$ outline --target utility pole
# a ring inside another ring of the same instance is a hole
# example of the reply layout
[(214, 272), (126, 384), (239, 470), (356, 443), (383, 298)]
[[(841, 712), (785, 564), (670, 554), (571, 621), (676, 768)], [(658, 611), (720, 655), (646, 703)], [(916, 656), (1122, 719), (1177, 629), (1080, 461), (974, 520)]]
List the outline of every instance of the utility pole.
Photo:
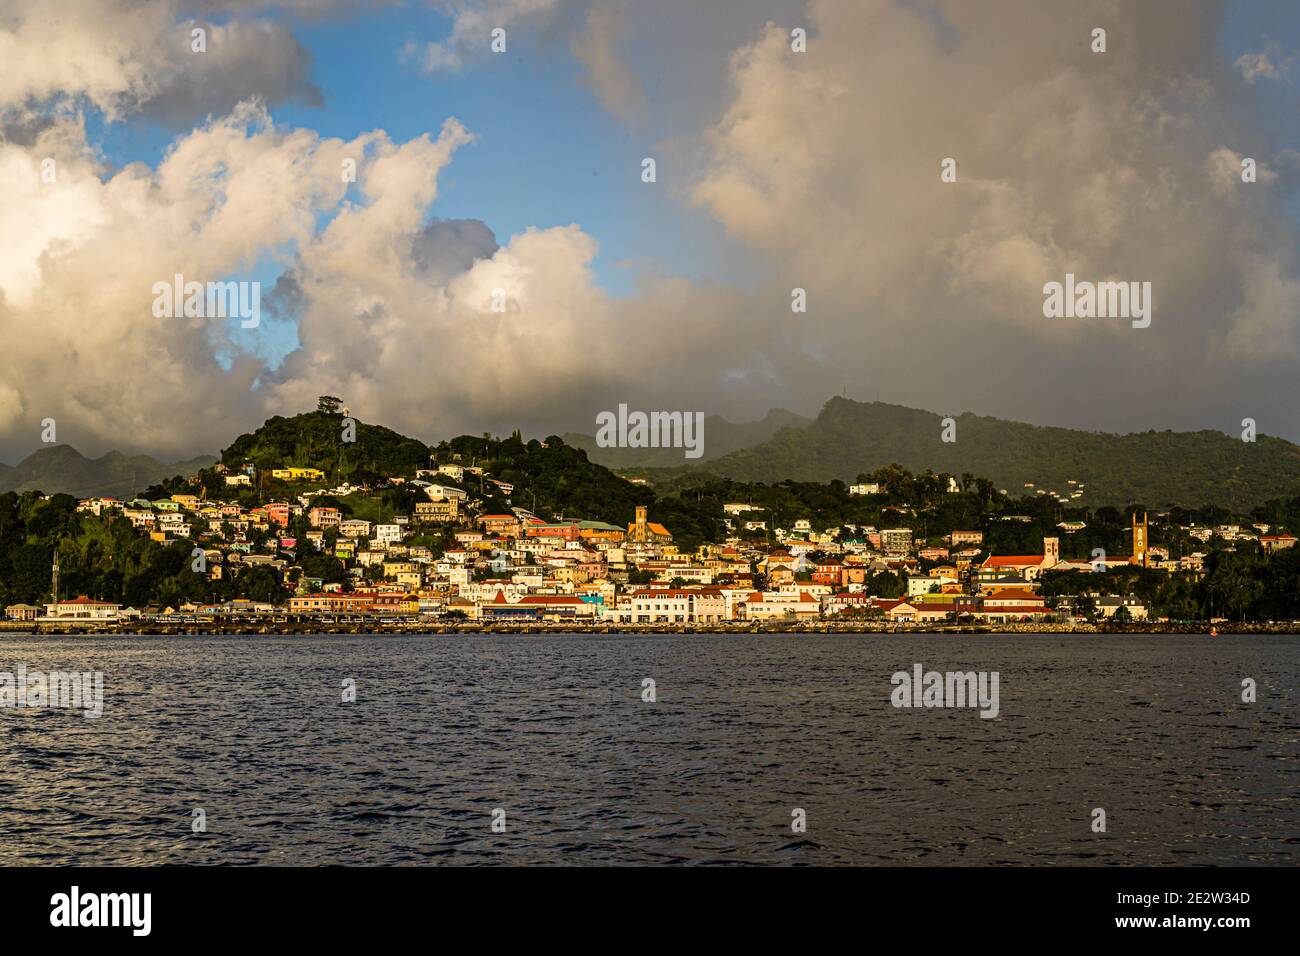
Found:
[(53, 604), (58, 604), (59, 572), (60, 572), (58, 556), (58, 546), (56, 542), (53, 559), (52, 570), (52, 583), (51, 598)]

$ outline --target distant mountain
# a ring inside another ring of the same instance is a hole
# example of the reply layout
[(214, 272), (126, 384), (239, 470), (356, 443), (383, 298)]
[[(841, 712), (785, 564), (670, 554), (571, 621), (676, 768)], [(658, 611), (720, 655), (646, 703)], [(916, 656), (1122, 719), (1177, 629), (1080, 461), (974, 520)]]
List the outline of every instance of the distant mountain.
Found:
[(966, 413), (956, 419), (955, 442), (942, 442), (942, 416), (931, 412), (877, 402), (865, 403), (834, 397), (807, 428), (784, 428), (763, 444), (733, 452), (707, 464), (702, 471), (743, 481), (777, 482), (787, 479), (811, 481), (851, 480), (893, 462), (908, 469), (985, 476), (1013, 495), (1049, 490), (1068, 497), (1082, 483), (1084, 494), (1073, 503), (1087, 505), (1140, 503), (1157, 509), (1173, 504), (1196, 507), (1207, 503), (1244, 511), (1268, 500), (1300, 494), (1300, 447), (1282, 439), (1262, 435), (1252, 444), (1217, 431), (1137, 433), (1122, 435), (1032, 425)]
[(186, 461), (163, 463), (147, 455), (127, 456), (115, 451), (94, 459), (87, 458), (70, 445), (55, 445), (35, 451), (16, 466), (3, 466), (0, 470), (0, 493), (11, 491), (40, 491), (47, 494), (64, 493), (79, 497), (104, 496), (125, 497), (175, 475), (191, 476), (217, 460), (210, 456), (200, 456)]
[(736, 450), (752, 447), (768, 440), (784, 427), (802, 428), (811, 424), (812, 420), (784, 409), (771, 409), (762, 420), (739, 423), (734, 423), (717, 415), (704, 418), (703, 454), (699, 459), (685, 460), (681, 448), (604, 448), (597, 446), (594, 436), (570, 432), (562, 436), (564, 443), (587, 452), (590, 461), (609, 468), (623, 471), (641, 468), (669, 468), (686, 464), (711, 461)]

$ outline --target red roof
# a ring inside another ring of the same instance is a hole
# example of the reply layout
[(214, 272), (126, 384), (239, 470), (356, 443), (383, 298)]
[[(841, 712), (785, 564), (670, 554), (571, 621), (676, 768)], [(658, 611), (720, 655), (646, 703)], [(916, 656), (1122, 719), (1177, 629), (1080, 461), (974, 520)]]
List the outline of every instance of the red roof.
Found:
[(1040, 565), (1044, 559), (1045, 555), (1021, 555), (1019, 556), (990, 556), (983, 562), (984, 566), (997, 566), (1001, 567), (1012, 566), (1027, 566)]
[(883, 610), (888, 611), (897, 608), (898, 606), (906, 604), (914, 610), (916, 610), (915, 606), (911, 604), (904, 599), (884, 599), (876, 602), (876, 606)]
[(69, 605), (90, 606), (119, 606), (113, 603), (95, 600), (83, 594), (74, 599), (66, 599), (57, 603), (61, 606)]

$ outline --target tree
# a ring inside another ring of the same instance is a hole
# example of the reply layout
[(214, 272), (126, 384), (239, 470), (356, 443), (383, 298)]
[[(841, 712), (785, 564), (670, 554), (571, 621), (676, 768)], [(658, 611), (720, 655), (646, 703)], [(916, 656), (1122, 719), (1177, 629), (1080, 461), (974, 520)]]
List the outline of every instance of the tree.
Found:
[(327, 414), (337, 414), (343, 403), (341, 398), (330, 396), (320, 396), (318, 400), (318, 411)]
[(278, 573), (266, 565), (257, 565), (246, 568), (239, 576), (236, 583), (239, 592), (250, 600), (274, 604), (282, 604), (288, 595), (282, 584)]

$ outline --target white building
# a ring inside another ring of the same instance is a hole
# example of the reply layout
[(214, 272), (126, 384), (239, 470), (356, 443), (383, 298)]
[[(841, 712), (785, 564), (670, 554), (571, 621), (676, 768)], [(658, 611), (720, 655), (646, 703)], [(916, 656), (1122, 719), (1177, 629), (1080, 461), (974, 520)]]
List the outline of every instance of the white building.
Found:
[(623, 607), (605, 609), (605, 619), (626, 623), (716, 623), (727, 620), (727, 601), (718, 589), (643, 589), (633, 593)]
[(121, 616), (121, 605), (117, 603), (98, 601), (81, 594), (76, 598), (46, 605), (45, 620), (72, 621), (78, 620), (97, 621), (117, 621)]
[(402, 525), (395, 523), (389, 524), (376, 524), (374, 527), (374, 543), (379, 544), (388, 545), (398, 543), (402, 540)]

